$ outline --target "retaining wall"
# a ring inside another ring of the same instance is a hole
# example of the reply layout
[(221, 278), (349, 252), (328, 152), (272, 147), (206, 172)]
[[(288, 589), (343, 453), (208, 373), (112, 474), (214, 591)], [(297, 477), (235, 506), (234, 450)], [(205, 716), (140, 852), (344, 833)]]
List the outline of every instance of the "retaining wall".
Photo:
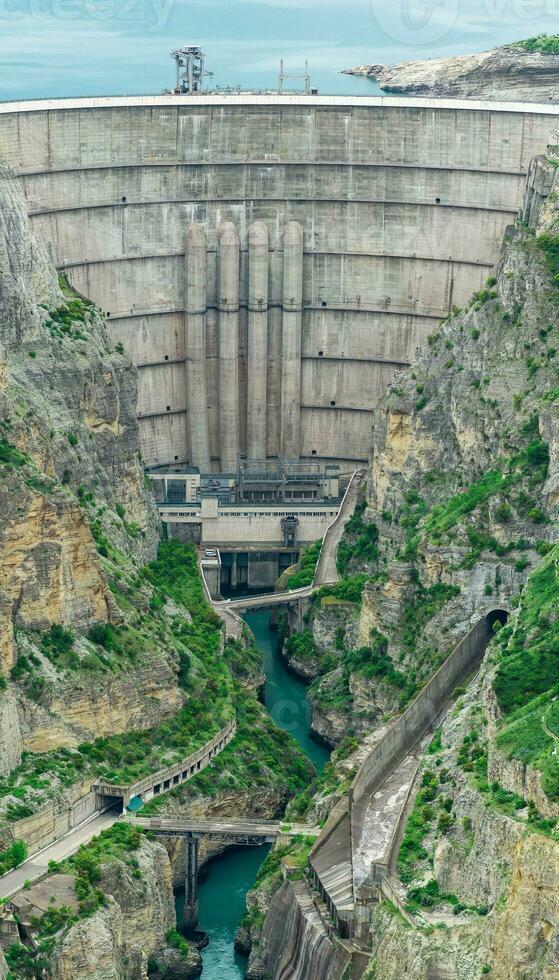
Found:
[(352, 817), (352, 839), (360, 840), (362, 820), (368, 799), (399, 762), (438, 719), (456, 686), (479, 664), (492, 634), (491, 621), (499, 614), (494, 609), (482, 619), (458, 645), (443, 664), (409, 706), (372, 750), (363, 763), (350, 790), (350, 806)]
[(61, 804), (51, 804), (30, 816), (10, 824), (10, 829), (14, 840), (23, 840), (27, 845), (29, 854), (32, 854), (58, 839), (96, 812), (96, 794), (89, 791), (91, 785), (87, 783), (87, 789), (85, 793), (74, 800)]

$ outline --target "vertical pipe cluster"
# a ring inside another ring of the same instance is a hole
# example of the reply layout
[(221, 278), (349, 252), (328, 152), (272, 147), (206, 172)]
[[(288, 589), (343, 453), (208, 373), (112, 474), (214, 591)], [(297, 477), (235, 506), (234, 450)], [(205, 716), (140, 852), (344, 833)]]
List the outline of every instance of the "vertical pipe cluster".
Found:
[(281, 424), (281, 455), (285, 458), (299, 459), (301, 449), (300, 443), (301, 365), (302, 308), (303, 300), (303, 227), (297, 222), (290, 222), (285, 226), (284, 235), (283, 313), (282, 338)]
[(206, 363), (206, 316), (207, 304), (206, 291), (207, 269), (206, 239), (203, 226), (199, 224), (192, 224), (187, 227), (185, 253), (186, 267), (185, 325), (186, 379), (188, 421), (190, 439), (191, 461), (203, 472), (209, 472), (210, 465), (207, 396)]
[(239, 447), (239, 372), (238, 368), (239, 348), (239, 271), (240, 249), (237, 231), (233, 223), (225, 222), (219, 228), (218, 276), (219, 352), (219, 427), (221, 472), (236, 472)]
[[(218, 229), (217, 300), (217, 399), (220, 472), (235, 472), (240, 451), (239, 357), (240, 353), (240, 243), (235, 225), (226, 221)], [(186, 233), (185, 276), (185, 338), (188, 423), (191, 460), (203, 472), (209, 472), (211, 464), (209, 430), (207, 339), (208, 316), (207, 297), (207, 251), (204, 227), (200, 224), (190, 224)], [(248, 334), (247, 357), (247, 456), (249, 460), (265, 459), (267, 454), (269, 274), (269, 232), (265, 221), (254, 221), (248, 229)], [(280, 453), (285, 458), (299, 459), (301, 451), (301, 352), (303, 296), (303, 228), (299, 222), (288, 222), (284, 231), (281, 348), (281, 370)]]
[(248, 317), (247, 411), (247, 456), (249, 460), (265, 459), (267, 454), (267, 366), (268, 328), (268, 259), (269, 239), (267, 225), (262, 221), (257, 221), (250, 225), (248, 235), (249, 260)]

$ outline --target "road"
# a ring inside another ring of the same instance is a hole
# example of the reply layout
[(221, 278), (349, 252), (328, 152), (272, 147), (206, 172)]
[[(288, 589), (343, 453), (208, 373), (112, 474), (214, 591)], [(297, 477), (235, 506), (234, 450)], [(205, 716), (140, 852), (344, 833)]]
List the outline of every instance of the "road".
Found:
[(362, 482), (363, 475), (361, 471), (355, 471), (349, 484), (337, 516), (326, 532), (316, 570), (313, 584), (315, 588), (338, 582), (340, 578), (337, 567), (337, 551), (347, 522), (354, 512)]
[(61, 861), (75, 853), (81, 845), (87, 843), (102, 831), (110, 827), (118, 820), (120, 815), (118, 811), (108, 811), (103, 813), (96, 814), (76, 827), (61, 838), (31, 856), (15, 869), (0, 878), (0, 897), (11, 897), (21, 889), (27, 880), (33, 882), (44, 875), (50, 861)]

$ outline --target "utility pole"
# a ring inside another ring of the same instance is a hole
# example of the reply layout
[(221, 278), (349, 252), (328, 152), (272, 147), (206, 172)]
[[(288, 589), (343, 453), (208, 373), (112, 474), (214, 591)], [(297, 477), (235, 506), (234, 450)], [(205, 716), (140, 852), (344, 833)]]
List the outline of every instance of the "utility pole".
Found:
[(285, 87), (285, 81), (302, 80), (304, 84), (303, 94), (307, 95), (318, 94), (318, 89), (311, 86), (311, 79), (309, 71), (309, 62), (305, 60), (305, 72), (303, 75), (289, 74), (285, 73), (284, 59), (281, 59), (280, 64), (280, 70), (278, 84), (278, 93), (283, 94), (287, 91)]

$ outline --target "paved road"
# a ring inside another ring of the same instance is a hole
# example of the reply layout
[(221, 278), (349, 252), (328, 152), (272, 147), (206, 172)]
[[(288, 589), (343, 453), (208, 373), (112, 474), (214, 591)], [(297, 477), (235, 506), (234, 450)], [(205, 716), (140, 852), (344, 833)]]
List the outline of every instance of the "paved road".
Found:
[(74, 854), (82, 844), (88, 843), (91, 839), (105, 829), (112, 826), (119, 817), (119, 812), (108, 811), (96, 815), (79, 825), (55, 842), (31, 856), (17, 868), (0, 878), (0, 897), (10, 897), (20, 890), (27, 880), (33, 882), (44, 874), (50, 861), (60, 861)]
[(362, 483), (363, 475), (361, 471), (355, 471), (348, 486), (337, 517), (327, 530), (316, 570), (313, 586), (317, 588), (327, 584), (332, 584), (338, 582), (340, 578), (337, 567), (337, 551), (347, 522), (354, 512)]

